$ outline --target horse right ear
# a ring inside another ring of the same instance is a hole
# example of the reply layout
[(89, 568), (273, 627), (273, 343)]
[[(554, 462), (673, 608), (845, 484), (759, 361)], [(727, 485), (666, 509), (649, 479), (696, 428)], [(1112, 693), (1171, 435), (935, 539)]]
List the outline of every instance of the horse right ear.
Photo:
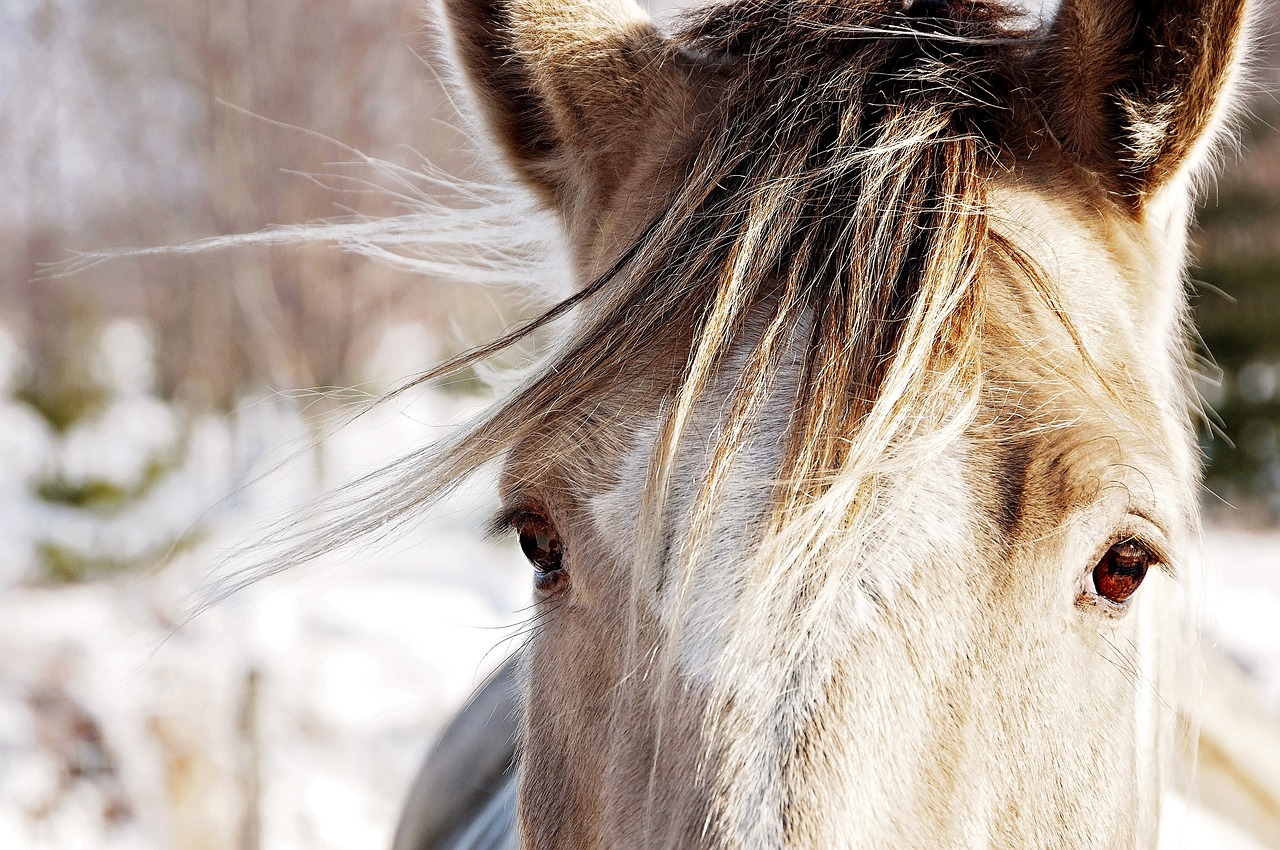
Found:
[(1243, 49), (1248, 0), (1063, 0), (1037, 59), (1036, 77), (1047, 83), (1042, 107), (1051, 131), (1068, 157), (1097, 176), (1105, 190), (1136, 213), (1180, 172), (1196, 166), (1229, 102)]
[(585, 192), (610, 191), (622, 181), (639, 153), (640, 145), (670, 124), (671, 116), (684, 114), (688, 101), (687, 63), (680, 62), (678, 53), (632, 0), (442, 0), (458, 57), (492, 132), (522, 179), (554, 206), (562, 209)]

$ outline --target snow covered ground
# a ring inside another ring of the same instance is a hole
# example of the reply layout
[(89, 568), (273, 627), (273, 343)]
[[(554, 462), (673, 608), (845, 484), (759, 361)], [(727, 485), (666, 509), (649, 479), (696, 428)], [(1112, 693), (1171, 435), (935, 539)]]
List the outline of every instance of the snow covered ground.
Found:
[[(357, 421), (329, 438), (320, 457), (307, 454), (262, 480), (258, 479), (308, 433), (289, 403), (276, 399), (247, 403), (237, 416), (186, 423), (149, 393), (145, 332), (119, 325), (104, 350), (136, 352), (106, 367), (116, 398), (100, 416), (59, 436), (5, 392), (6, 370), (0, 367), (0, 669), (0, 848), (262, 849), (386, 848), (409, 780), (438, 728), (511, 647), (527, 602), (528, 573), (510, 542), (486, 542), (478, 533), (491, 508), (492, 481), (484, 481), (386, 546), (330, 558), (325, 564), (265, 582), (187, 623), (183, 618), (218, 551), (245, 538), (260, 517), (280, 515), (310, 493), (429, 439), (480, 401), (426, 391)], [(1223, 578), (1213, 593), (1208, 631), (1252, 676), (1265, 698), (1280, 712), (1280, 535), (1213, 530), (1207, 547)], [(126, 488), (159, 455), (180, 457), (160, 482), (127, 505), (96, 513), (33, 499), (31, 481), (54, 472), (64, 481), (109, 480)], [(186, 548), (165, 567), (123, 573), (113, 579), (63, 585), (31, 581), (42, 549), (49, 541), (68, 551), (97, 552), (126, 563), (183, 541)], [(1179, 827), (1185, 847), (1215, 846), (1231, 829), (1196, 815)]]
[[(481, 401), (426, 392), (365, 417), (328, 438), (320, 457), (308, 452), (275, 469), (309, 437), (290, 400), (248, 401), (235, 417), (184, 422), (151, 395), (145, 371), (112, 379), (117, 395), (101, 414), (57, 436), (29, 409), (0, 393), (0, 655), (0, 848), (343, 848), (387, 846), (408, 781), (435, 732), (477, 683), (504, 658), (527, 601), (527, 574), (511, 543), (485, 543), (479, 531), (491, 511), (493, 481), (485, 481), (390, 544), (370, 552), (343, 553), (329, 562), (254, 588), (190, 622), (183, 622), (220, 551), (251, 536), (263, 518), (279, 517), (319, 490), (430, 439)], [(132, 504), (88, 511), (33, 498), (33, 481), (53, 478), (73, 484), (108, 480), (127, 490), (156, 456), (170, 456), (181, 442), (181, 462)], [(82, 584), (36, 583), (42, 545), (125, 563), (145, 560), (187, 538), (189, 547), (167, 565)], [(116, 336), (139, 336), (140, 328), (117, 327)], [(119, 351), (120, 338), (103, 346)]]
[(1249, 674), (1263, 700), (1280, 715), (1280, 531), (1263, 532), (1212, 528), (1207, 533), (1206, 550), (1213, 580), (1208, 590), (1206, 635)]

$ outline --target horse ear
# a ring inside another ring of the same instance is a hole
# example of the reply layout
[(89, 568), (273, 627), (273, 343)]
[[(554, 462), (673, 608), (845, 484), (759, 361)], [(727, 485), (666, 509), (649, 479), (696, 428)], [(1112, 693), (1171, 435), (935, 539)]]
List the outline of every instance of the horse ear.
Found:
[(1134, 210), (1141, 210), (1146, 200), (1184, 170), (1197, 165), (1228, 105), (1243, 51), (1247, 0), (1063, 0), (1039, 55), (1040, 74), (1049, 81), (1044, 108), (1051, 130), (1070, 159), (1098, 175), (1104, 188)]
[(670, 123), (670, 108), (688, 93), (687, 78), (676, 51), (633, 0), (443, 0), (459, 62), (478, 97), (489, 126), (520, 176), (547, 200), (562, 206), (584, 178), (596, 189), (608, 190), (624, 176), (639, 148), (655, 129)]

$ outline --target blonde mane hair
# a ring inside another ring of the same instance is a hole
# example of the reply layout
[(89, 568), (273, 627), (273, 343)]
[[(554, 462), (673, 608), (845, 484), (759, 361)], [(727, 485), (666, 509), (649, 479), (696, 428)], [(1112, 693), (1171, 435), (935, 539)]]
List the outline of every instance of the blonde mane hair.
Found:
[[(389, 398), (491, 357), (573, 312), (580, 318), (571, 335), (530, 378), (462, 432), (355, 483), (333, 503), (347, 521), (322, 525), (321, 537), (284, 530), (272, 542), (299, 544), (246, 571), (244, 578), (303, 562), (335, 544), (376, 532), (443, 496), (472, 472), (537, 433), (590, 426), (590, 412), (639, 370), (688, 350), (687, 362), (669, 377), (672, 398), (649, 488), (657, 517), (668, 473), (690, 415), (730, 353), (750, 349), (725, 403), (726, 415), (699, 501), (699, 517), (712, 516), (726, 474), (768, 398), (784, 348), (798, 342), (804, 353), (769, 535), (833, 512), (823, 499), (838, 484), (839, 518), (795, 554), (823, 548), (869, 495), (875, 472), (895, 462), (892, 449), (913, 433), (962, 432), (976, 404), (982, 301), (978, 272), (992, 245), (1022, 263), (1015, 248), (989, 230), (983, 186), (1006, 154), (990, 129), (1011, 123), (993, 93), (1019, 85), (1015, 48), (1026, 34), (1005, 28), (1012, 15), (997, 2), (965, 3), (963, 15), (910, 28), (873, 6), (813, 2), (787, 27), (778, 27), (768, 7), (779, 3), (715, 6), (689, 18), (680, 39), (685, 48), (720, 61), (745, 60), (752, 72), (732, 77), (675, 198), (603, 273), (530, 323), (435, 368), (392, 393)], [(385, 252), (373, 224), (359, 238)], [(310, 238), (334, 238), (321, 228)]]
[[(1095, 212), (1085, 224), (1058, 213), (1089, 240), (1131, 253), (1101, 271), (1117, 280), (1134, 269), (1135, 287), (1177, 286), (1180, 256), (1161, 266), (1135, 249), (1185, 227), (1187, 140), (1153, 141), (1152, 114), (1121, 66), (1082, 70), (1098, 9), (1077, 0), (1046, 37), (1020, 30), (1006, 5), (989, 0), (898, 3), (759, 0), (718, 5), (689, 16), (673, 39), (621, 26), (618, 47), (592, 37), (579, 44), (553, 21), (555, 3), (527, 0), (472, 9), (466, 0), (448, 0), (461, 50), (524, 178), (569, 221), (582, 218), (587, 196), (625, 207), (623, 181), (592, 159), (597, 194), (565, 190), (560, 172), (587, 171), (537, 119), (537, 97), (575, 117), (645, 96), (645, 69), (660, 68), (677, 80), (699, 74), (717, 100), (687, 117), (688, 137), (670, 145), (672, 185), (651, 218), (632, 224), (619, 250), (576, 259), (590, 272), (583, 287), (522, 328), (438, 367), (415, 385), (479, 362), (572, 314), (568, 337), (528, 377), (471, 424), (342, 490), (312, 512), (308, 527), (283, 529), (214, 591), (213, 599), (336, 547), (384, 533), (443, 497), (479, 468), (512, 452), (533, 460), (514, 473), (536, 483), (559, 462), (552, 446), (617, 440), (618, 418), (638, 408), (658, 412), (657, 436), (640, 485), (639, 539), (630, 555), (624, 672), (615, 692), (643, 690), (656, 719), (645, 823), (652, 815), (665, 723), (676, 727), (691, 698), (676, 657), (698, 576), (711, 565), (710, 543), (739, 470), (767, 479), (769, 496), (759, 528), (744, 528), (719, 650), (700, 716), (699, 777), (712, 785), (702, 833), (762, 834), (738, 824), (758, 801), (734, 799), (747, 777), (778, 777), (796, 754), (759, 745), (775, 738), (801, 749), (814, 705), (791, 695), (821, 693), (850, 637), (850, 597), (875, 593), (868, 566), (891, 558), (929, 469), (983, 428), (997, 441), (1009, 423), (977, 421), (988, 406), (1039, 429), (1065, 433), (1051, 451), (1095, 461), (1098, 451), (1075, 444), (1098, 435), (1064, 435), (1079, 423), (1053, 409), (1062, 386), (1091, 400), (1117, 431), (1141, 432), (1143, 446), (1168, 444), (1177, 486), (1193, 486), (1182, 459), (1189, 382), (1179, 295), (1138, 293), (1161, 310), (1160, 327), (1148, 336), (1170, 367), (1134, 393), (1113, 383), (1134, 380), (1126, 365), (1098, 365), (1111, 354), (1076, 326), (1053, 281), (1028, 254), (1021, 222), (994, 218), (993, 190), (1062, 195), (1064, 208)], [(1209, 17), (1232, 35), (1206, 39), (1205, 65), (1155, 62), (1195, 103), (1162, 112), (1169, 134), (1206, 135), (1231, 70), (1244, 5), (1223, 0)], [(708, 441), (687, 517), (673, 518), (669, 507), (682, 452)], [(590, 82), (588, 96), (569, 105), (529, 58), (562, 61)], [(996, 346), (1010, 359), (1035, 348), (1032, 330), (1067, 342), (1022, 371), (985, 359)], [(1067, 462), (1054, 455), (1033, 471), (1037, 458), (1017, 458), (1015, 475), (1067, 489)], [(1113, 93), (1119, 106), (1094, 117), (1062, 104), (1079, 91)], [(1128, 160), (1106, 146), (1094, 121), (1129, 121)], [(1033, 532), (1043, 541), (1076, 505), (1061, 493)], [(759, 439), (780, 443), (776, 469), (742, 462)], [(604, 92), (589, 59), (624, 67), (612, 92)], [(659, 589), (674, 601), (664, 620), (642, 604)], [(1003, 368), (1007, 398), (990, 405), (991, 372)], [(781, 395), (787, 423), (780, 433), (764, 433)], [(609, 152), (625, 142), (594, 134), (588, 142)], [(1180, 192), (1165, 212), (1158, 193), (1173, 183)], [(1023, 499), (993, 483), (990, 501)], [(1038, 378), (1053, 385), (1042, 398), (1031, 385)], [(512, 45), (497, 45), (495, 33), (515, 33)]]

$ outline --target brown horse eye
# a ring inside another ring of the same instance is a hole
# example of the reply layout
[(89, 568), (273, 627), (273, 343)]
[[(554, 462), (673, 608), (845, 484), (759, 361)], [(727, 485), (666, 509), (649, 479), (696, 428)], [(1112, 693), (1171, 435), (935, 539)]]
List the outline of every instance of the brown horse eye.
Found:
[(1097, 594), (1117, 604), (1124, 603), (1135, 593), (1155, 558), (1147, 548), (1131, 539), (1113, 544), (1093, 570), (1093, 580)]
[(517, 516), (514, 521), (522, 551), (540, 574), (546, 574), (558, 571), (562, 568), (563, 549), (559, 536), (554, 527), (545, 517), (530, 513)]

